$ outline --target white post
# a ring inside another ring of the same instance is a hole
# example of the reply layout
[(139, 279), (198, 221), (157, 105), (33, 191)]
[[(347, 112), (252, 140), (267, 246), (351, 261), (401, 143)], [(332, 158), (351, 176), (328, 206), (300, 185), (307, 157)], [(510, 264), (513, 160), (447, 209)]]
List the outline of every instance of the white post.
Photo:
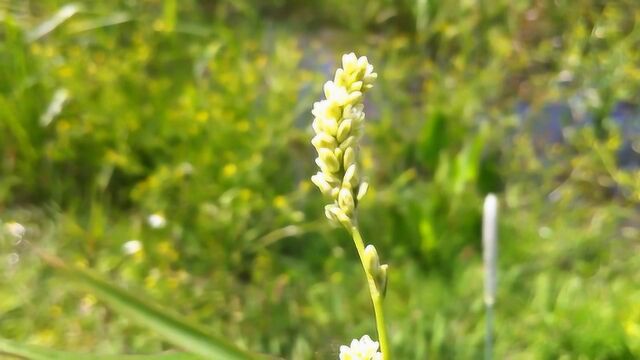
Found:
[(493, 311), (495, 302), (497, 286), (497, 272), (498, 238), (497, 224), (498, 216), (498, 198), (493, 194), (488, 194), (485, 199), (483, 209), (482, 238), (483, 253), (484, 273), (484, 300), (486, 311), (485, 357), (486, 360), (493, 359)]

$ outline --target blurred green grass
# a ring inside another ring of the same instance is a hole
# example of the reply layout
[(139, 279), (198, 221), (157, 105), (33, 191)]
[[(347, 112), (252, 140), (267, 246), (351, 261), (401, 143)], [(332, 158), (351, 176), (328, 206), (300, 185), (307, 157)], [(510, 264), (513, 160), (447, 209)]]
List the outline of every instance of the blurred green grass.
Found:
[[(309, 111), (342, 52), (353, 51), (368, 56), (381, 77), (367, 104), (368, 122), (362, 162), (374, 188), (362, 204), (361, 221), (365, 238), (375, 243), (392, 268), (387, 304), (392, 346), (397, 359), (480, 358), (483, 344), (482, 276), (479, 233), (482, 197), (495, 191), (501, 199), (500, 283), (496, 317), (496, 358), (622, 359), (640, 357), (640, 261), (637, 255), (640, 237), (638, 143), (640, 67), (640, 8), (635, 1), (494, 1), (491, 6), (473, 1), (212, 1), (129, 1), (68, 3), (51, 0), (32, 2), (0, 0), (0, 220), (26, 225), (25, 240), (17, 241), (4, 231), (0, 245), (0, 336), (40, 345), (95, 352), (157, 352), (170, 345), (110, 312), (92, 296), (77, 292), (35, 258), (28, 243), (51, 249), (70, 262), (97, 269), (121, 284), (137, 289), (248, 348), (294, 359), (336, 359), (338, 345), (375, 330), (356, 257), (348, 238), (324, 223), (320, 196), (307, 179), (314, 170)], [(160, 213), (168, 220), (164, 228), (151, 228), (147, 216)], [(626, 146), (633, 149), (630, 166), (620, 166), (620, 150)], [(143, 249), (135, 254), (123, 253), (123, 244), (138, 239)], [(548, 108), (563, 103), (570, 111), (558, 115)], [(622, 107), (631, 109), (627, 118), (615, 117)]]

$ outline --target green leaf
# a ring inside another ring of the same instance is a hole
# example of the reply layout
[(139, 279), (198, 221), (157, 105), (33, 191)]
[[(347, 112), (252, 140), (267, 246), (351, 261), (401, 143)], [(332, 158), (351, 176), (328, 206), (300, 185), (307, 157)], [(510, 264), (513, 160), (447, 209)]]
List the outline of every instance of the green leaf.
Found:
[(165, 310), (154, 304), (145, 301), (131, 292), (115, 286), (88, 270), (69, 266), (60, 259), (50, 255), (41, 253), (40, 255), (47, 263), (63, 272), (72, 279), (77, 281), (86, 287), (96, 296), (118, 312), (126, 316), (135, 322), (155, 332), (171, 343), (192, 353), (200, 355), (207, 359), (236, 360), (257, 359), (258, 355), (249, 354), (227, 341), (210, 335), (201, 327), (190, 323), (176, 315)]
[(185, 353), (166, 353), (150, 355), (96, 355), (76, 353), (46, 349), (38, 346), (28, 345), (23, 344), (13, 341), (0, 338), (0, 355), (6, 354), (18, 358), (23, 358), (31, 360), (114, 360), (118, 359), (127, 360), (195, 360), (203, 359), (199, 356)]

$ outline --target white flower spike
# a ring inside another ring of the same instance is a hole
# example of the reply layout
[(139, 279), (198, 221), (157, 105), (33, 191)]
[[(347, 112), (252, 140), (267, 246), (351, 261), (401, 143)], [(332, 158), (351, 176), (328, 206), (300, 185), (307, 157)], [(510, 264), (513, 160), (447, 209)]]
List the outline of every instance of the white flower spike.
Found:
[(320, 171), (310, 179), (327, 196), (333, 200), (327, 205), (326, 214), (329, 219), (341, 223), (348, 228), (353, 223), (354, 215), (358, 203), (366, 192), (368, 185), (360, 180), (357, 159), (358, 142), (362, 134), (365, 116), (362, 103), (363, 93), (371, 88), (377, 76), (373, 71), (373, 67), (364, 56), (359, 58), (353, 53), (342, 55), (342, 68), (337, 70), (333, 81), (327, 81), (324, 85), (323, 89), (326, 99), (315, 103), (312, 112), (314, 119), (312, 127), (316, 134), (311, 142), (316, 149), (318, 154), (316, 161)]
[(365, 335), (359, 340), (353, 340), (350, 346), (341, 346), (339, 360), (392, 360), (384, 318), (383, 299), (386, 291), (388, 279), (388, 265), (381, 264), (376, 250), (373, 245), (366, 246), (357, 225), (357, 210), (359, 202), (367, 193), (368, 185), (362, 178), (359, 170), (358, 159), (359, 140), (362, 136), (365, 117), (363, 101), (363, 94), (372, 87), (377, 75), (365, 56), (358, 58), (353, 52), (342, 56), (342, 67), (335, 72), (334, 79), (325, 83), (323, 89), (326, 99), (314, 103), (311, 113), (314, 117), (312, 124), (315, 135), (311, 142), (319, 154), (315, 161), (320, 170), (310, 179), (330, 201), (324, 208), (326, 217), (334, 223), (341, 224), (351, 234), (366, 276), (374, 311), (379, 342), (372, 341), (370, 337)]
[(382, 354), (378, 350), (379, 344), (377, 341), (373, 341), (368, 335), (364, 335), (360, 340), (353, 339), (350, 346), (343, 345), (340, 348), (339, 360), (382, 360)]

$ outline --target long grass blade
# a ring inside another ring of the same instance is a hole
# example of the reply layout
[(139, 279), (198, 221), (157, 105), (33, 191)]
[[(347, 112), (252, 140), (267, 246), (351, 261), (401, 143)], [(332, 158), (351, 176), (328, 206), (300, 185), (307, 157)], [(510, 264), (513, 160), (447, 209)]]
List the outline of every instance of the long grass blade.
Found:
[(236, 360), (255, 359), (259, 356), (250, 354), (238, 348), (225, 340), (212, 336), (199, 326), (190, 323), (154, 304), (144, 301), (138, 296), (114, 285), (88, 270), (69, 266), (60, 259), (51, 255), (41, 253), (40, 255), (45, 261), (85, 287), (100, 299), (105, 302), (118, 312), (126, 316), (137, 323), (153, 331), (162, 336), (169, 342), (192, 353), (200, 355), (207, 359)]
[(0, 338), (0, 355), (14, 356), (17, 358), (35, 360), (114, 360), (118, 359), (127, 360), (150, 360), (154, 359), (161, 360), (199, 360), (204, 358), (196, 355), (185, 353), (167, 353), (148, 355), (126, 355), (122, 354), (116, 355), (98, 355), (75, 353), (48, 349), (39, 346), (27, 345), (14, 341)]
[(82, 6), (78, 4), (67, 4), (60, 8), (59, 11), (50, 18), (33, 29), (27, 33), (27, 40), (31, 42), (39, 39), (54, 31), (54, 30), (76, 14), (82, 9)]

